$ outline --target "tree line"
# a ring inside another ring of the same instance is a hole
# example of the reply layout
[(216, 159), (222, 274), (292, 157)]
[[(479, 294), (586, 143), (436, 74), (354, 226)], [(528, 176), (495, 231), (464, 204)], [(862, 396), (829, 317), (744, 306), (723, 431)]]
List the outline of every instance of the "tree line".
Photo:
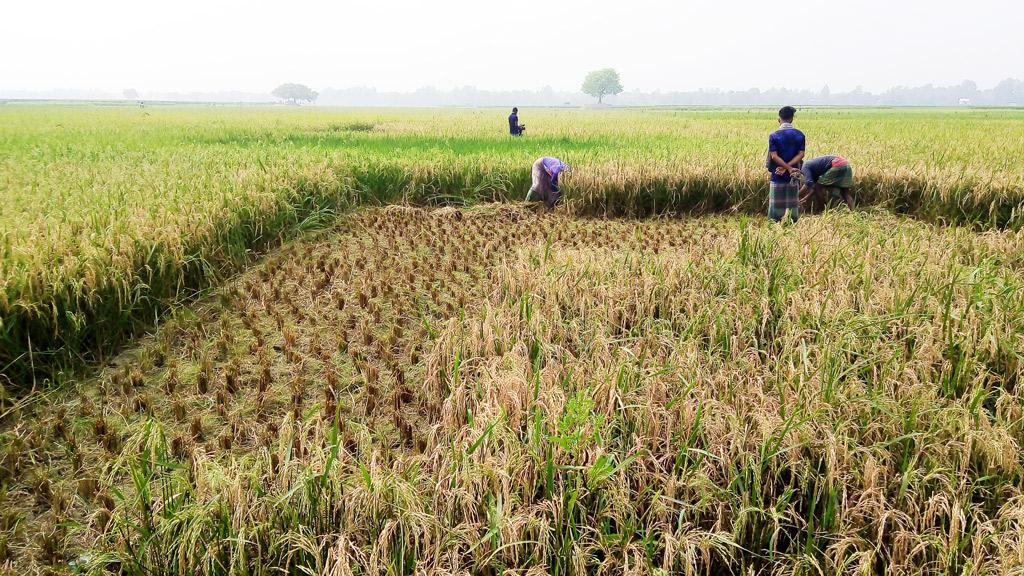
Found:
[[(620, 106), (773, 106), (787, 104), (802, 106), (1024, 106), (1024, 80), (1007, 79), (986, 90), (969, 80), (952, 86), (927, 85), (914, 87), (896, 87), (880, 92), (872, 92), (859, 88), (848, 91), (833, 91), (827, 86), (814, 90), (802, 90), (779, 88), (732, 91), (713, 89), (659, 92), (622, 91), (616, 95), (602, 95), (602, 102)], [(507, 105), (530, 106), (580, 106), (595, 102), (596, 97), (577, 91), (561, 91), (548, 87), (537, 90), (515, 90), (493, 91), (467, 86), (448, 90), (426, 87), (410, 92), (381, 91), (371, 87), (357, 87), (341, 89), (324, 88), (317, 100), (317, 104), (347, 106), (503, 106)]]
[[(772, 106), (785, 104), (827, 106), (1024, 106), (1024, 80), (1009, 78), (990, 88), (980, 88), (975, 82), (967, 80), (955, 85), (898, 86), (881, 92), (869, 92), (860, 87), (844, 92), (831, 91), (828, 85), (816, 90), (778, 88), (731, 91), (714, 89), (660, 92), (625, 91), (616, 72), (610, 68), (589, 74), (579, 91), (561, 91), (546, 87), (536, 90), (482, 90), (469, 86), (446, 90), (427, 87), (408, 92), (380, 91), (371, 87), (357, 87), (341, 89), (327, 88), (318, 93), (301, 84), (284, 84), (275, 89), (270, 95), (290, 104), (312, 103), (341, 106), (580, 106), (596, 101), (622, 106)], [(133, 89), (124, 89), (122, 97), (126, 99), (225, 102), (266, 102), (267, 95), (237, 92), (141, 94)], [(6, 91), (0, 93), (0, 98), (39, 98), (102, 99), (112, 96), (78, 92), (25, 93)]]

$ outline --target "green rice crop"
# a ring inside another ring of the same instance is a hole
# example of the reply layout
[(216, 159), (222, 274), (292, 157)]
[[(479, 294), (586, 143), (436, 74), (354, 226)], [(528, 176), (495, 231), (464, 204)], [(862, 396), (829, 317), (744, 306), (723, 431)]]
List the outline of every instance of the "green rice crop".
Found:
[[(507, 137), (503, 110), (347, 110), (260, 108), (31, 106), (0, 105), (0, 372), (5, 388), (23, 389), (86, 362), (101, 359), (127, 337), (151, 325), (163, 310), (232, 275), (259, 253), (302, 230), (323, 225), (337, 213), (358, 205), (396, 203), (439, 205), (522, 198), (528, 185), (530, 161), (541, 155), (558, 155), (577, 168), (566, 180), (567, 211), (582, 215), (638, 215), (732, 211), (762, 213), (766, 198), (763, 165), (766, 135), (776, 124), (771, 110), (523, 110), (531, 129), (524, 139)], [(822, 109), (801, 111), (797, 123), (808, 134), (810, 154), (842, 153), (852, 160), (859, 178), (859, 201), (931, 221), (998, 229), (1022, 227), (1024, 115), (1021, 111), (844, 110)]]

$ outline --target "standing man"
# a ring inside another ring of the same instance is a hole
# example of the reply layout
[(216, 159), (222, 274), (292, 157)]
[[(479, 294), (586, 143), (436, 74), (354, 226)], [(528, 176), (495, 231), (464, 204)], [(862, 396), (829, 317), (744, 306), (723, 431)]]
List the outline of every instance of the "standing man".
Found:
[(852, 167), (847, 159), (836, 154), (814, 158), (803, 163), (802, 172), (804, 180), (799, 197), (801, 209), (813, 195), (814, 201), (824, 209), (829, 198), (840, 198), (852, 211), (853, 203), (851, 192), (854, 183)]
[(545, 202), (548, 208), (554, 208), (560, 198), (560, 191), (558, 185), (558, 178), (561, 173), (569, 170), (569, 166), (557, 158), (551, 157), (542, 157), (535, 161), (532, 168), (532, 186), (526, 197), (526, 202), (532, 199)]
[(801, 163), (805, 153), (805, 135), (793, 126), (793, 121), (796, 111), (792, 106), (785, 106), (779, 110), (779, 128), (769, 136), (768, 156), (766, 166), (770, 174), (768, 217), (780, 223), (788, 212), (793, 222), (799, 219), (799, 183), (792, 177), (800, 172)]
[(517, 107), (513, 107), (512, 112), (508, 118), (510, 134), (513, 136), (521, 136), (526, 129), (526, 125), (520, 125), (518, 121), (518, 111)]

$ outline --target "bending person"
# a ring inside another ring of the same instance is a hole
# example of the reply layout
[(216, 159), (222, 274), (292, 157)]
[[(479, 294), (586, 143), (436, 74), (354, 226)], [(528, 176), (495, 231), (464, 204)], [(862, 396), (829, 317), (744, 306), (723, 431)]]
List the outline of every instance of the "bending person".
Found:
[(543, 157), (534, 161), (532, 169), (532, 186), (526, 197), (527, 201), (533, 200), (542, 201), (550, 208), (554, 208), (561, 196), (559, 188), (558, 179), (560, 174), (569, 170), (569, 166), (557, 158), (551, 157)]
[(815, 202), (824, 209), (829, 199), (839, 198), (852, 210), (854, 205), (851, 190), (854, 184), (853, 170), (848, 160), (841, 156), (835, 155), (829, 155), (814, 158), (805, 162), (802, 167), (804, 182), (801, 188), (799, 202), (802, 208), (812, 196)]

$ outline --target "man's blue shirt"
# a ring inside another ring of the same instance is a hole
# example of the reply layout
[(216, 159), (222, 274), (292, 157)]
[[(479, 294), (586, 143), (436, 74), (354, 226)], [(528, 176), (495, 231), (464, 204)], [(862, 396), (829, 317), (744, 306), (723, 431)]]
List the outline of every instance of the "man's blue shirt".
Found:
[(805, 137), (803, 133), (790, 125), (783, 125), (780, 129), (772, 133), (769, 137), (769, 158), (766, 165), (771, 174), (772, 182), (785, 183), (791, 182), (789, 173), (780, 176), (774, 172), (778, 166), (770, 157), (770, 152), (777, 152), (782, 161), (789, 162), (805, 149)]
[(508, 117), (510, 132), (510, 134), (515, 135), (520, 135), (521, 131), (518, 124), (518, 118), (517, 114), (513, 113)]

